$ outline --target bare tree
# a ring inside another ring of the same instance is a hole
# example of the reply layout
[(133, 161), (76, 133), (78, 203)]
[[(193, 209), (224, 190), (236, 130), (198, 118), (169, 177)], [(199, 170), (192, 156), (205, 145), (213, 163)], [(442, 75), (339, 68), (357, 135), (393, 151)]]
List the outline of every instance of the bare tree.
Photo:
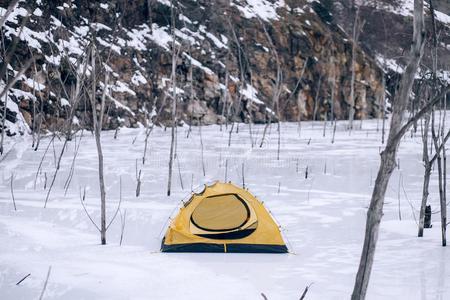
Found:
[(337, 123), (335, 113), (335, 105), (334, 105), (336, 86), (336, 68), (333, 55), (331, 55), (330, 61), (331, 67), (331, 79), (329, 80), (331, 85), (331, 97), (330, 101), (331, 103), (331, 120), (333, 128), (332, 138), (331, 143), (334, 143), (335, 139), (335, 135), (337, 126)]
[(4, 105), (1, 124), (0, 155), (3, 154), (4, 135), (6, 130), (5, 131), (6, 125), (5, 127), (7, 111), (8, 92), (17, 81), (25, 72), (31, 65), (34, 60), (33, 56), (22, 66), (20, 70), (13, 79), (6, 84), (4, 88), (0, 93), (0, 99), (5, 96), (4, 100), (5, 98), (3, 105)]
[[(226, 129), (228, 125), (228, 114), (229, 110), (227, 109), (228, 101), (229, 95), (228, 97), (229, 92), (228, 87), (229, 89), (229, 77), (228, 62), (229, 50), (228, 53), (226, 57), (225, 66), (225, 86), (223, 91), (222, 102), (223, 103), (221, 115), (222, 116), (222, 120), (225, 119)], [(191, 70), (190, 69), (189, 75), (192, 79), (192, 74)], [(222, 121), (220, 125), (220, 129), (222, 132)]]
[(350, 106), (349, 117), (349, 130), (351, 131), (353, 128), (353, 124), (355, 112), (355, 84), (356, 74), (355, 70), (357, 45), (358, 43), (360, 33), (364, 25), (365, 21), (361, 22), (360, 17), (359, 13), (360, 13), (359, 5), (356, 9), (356, 13), (353, 25), (352, 42), (352, 51), (351, 72), (350, 93), (349, 102)]
[(374, 187), (370, 204), (367, 214), (367, 217), (364, 242), (359, 266), (352, 295), (352, 300), (361, 300), (365, 299), (377, 243), (380, 224), (383, 213), (383, 207), (386, 190), (392, 173), (396, 165), (396, 156), (401, 139), (413, 122), (424, 115), (438, 100), (434, 99), (412, 118), (416, 120), (411, 120), (402, 126), (404, 119), (404, 113), (407, 108), (409, 97), (417, 70), (423, 54), (425, 32), (424, 31), (424, 25), (423, 0), (414, 0), (414, 27), (413, 40), (407, 65), (394, 100), (392, 105), (393, 109), (390, 128), (388, 138), (385, 149), (381, 152), (381, 161)]
[[(318, 80), (316, 93), (314, 98), (313, 115), (313, 121), (316, 121), (317, 119), (317, 114), (319, 106), (319, 98), (321, 86), (322, 76), (322, 74), (319, 75), (319, 80)], [(315, 122), (311, 123), (314, 124), (314, 123)]]
[(382, 144), (384, 144), (385, 140), (385, 136), (386, 112), (386, 97), (385, 99), (386, 91), (386, 81), (384, 76), (383, 74), (382, 83), (382, 91), (380, 96), (382, 113)]
[[(236, 107), (234, 110), (234, 118), (240, 115), (241, 109), (242, 97), (243, 95), (241, 91), (245, 84), (244, 68), (244, 64), (245, 54), (242, 48), (238, 37), (233, 24), (228, 16), (227, 21), (230, 29), (235, 43), (237, 48), (237, 52), (238, 64), (240, 79), (239, 85), (237, 85), (237, 102)], [(231, 143), (231, 138), (233, 131), (235, 127), (234, 120), (233, 120), (231, 128), (229, 132), (228, 146), (230, 147)], [(239, 122), (236, 126), (236, 133), (238, 133), (239, 127)], [(231, 110), (231, 104), (230, 107)]]
[[(49, 188), (47, 192), (46, 198), (44, 204), (44, 208), (46, 207), (54, 184), (60, 168), (62, 159), (69, 142), (71, 140), (73, 132), (72, 131), (73, 118), (75, 114), (78, 104), (82, 97), (82, 91), (86, 74), (88, 62), (88, 58), (82, 63), (81, 59), (78, 63), (82, 64), (83, 68), (81, 74), (77, 72), (79, 65), (72, 70), (74, 74), (76, 74), (77, 79), (75, 87), (72, 91), (70, 97), (67, 97), (70, 99), (71, 105), (70, 111), (66, 119), (66, 123), (61, 130), (64, 135), (64, 142), (60, 151), (59, 156), (54, 160), (56, 161), (55, 168)], [(61, 86), (64, 87), (64, 83), (60, 81)], [(54, 142), (54, 138), (52, 138), (52, 143)], [(37, 142), (39, 144), (39, 137)], [(38, 147), (38, 144), (35, 146)], [(67, 92), (64, 93), (68, 94)]]
[(200, 118), (199, 121), (199, 133), (201, 156), (201, 161), (203, 176), (206, 176), (206, 170), (204, 156), (204, 146), (203, 142), (202, 127), (202, 118)]
[[(435, 113), (433, 109), (433, 113), (427, 113), (425, 117), (424, 125), (422, 129), (423, 157), (424, 169), (424, 176), (422, 198), (419, 219), (418, 236), (422, 238), (425, 224), (425, 212), (429, 191), (429, 185), (431, 173), (434, 164), (437, 160), (438, 168), (438, 183), (440, 200), (441, 212), (442, 244), (446, 246), (446, 216), (447, 212), (446, 203), (446, 164), (445, 145), (450, 135), (450, 130), (444, 137), (445, 125), (445, 116), (440, 120), (439, 133), (435, 132)], [(438, 43), (436, 31), (433, 2), (429, 0), (429, 4), (431, 13), (432, 35), (432, 63), (431, 82), (424, 80), (425, 85), (426, 99), (432, 96), (429, 94), (436, 94), (438, 89), (437, 70), (437, 47)], [(430, 160), (428, 152), (428, 140), (430, 124), (431, 119), (431, 126), (432, 140), (435, 151), (434, 155)], [(446, 102), (444, 99), (443, 106), (441, 100), (441, 106), (446, 110)], [(429, 91), (431, 88), (432, 92)]]
[(98, 160), (98, 168), (99, 184), (101, 199), (101, 221), (100, 226), (101, 242), (102, 246), (106, 244), (106, 194), (104, 178), (104, 170), (103, 153), (101, 141), (101, 135), (105, 105), (106, 96), (108, 92), (109, 78), (109, 74), (107, 70), (104, 79), (103, 90), (99, 113), (97, 109), (96, 92), (97, 88), (96, 75), (97, 77), (96, 68), (96, 48), (94, 43), (91, 48), (91, 60), (92, 90), (89, 98), (92, 112), (93, 128), (96, 144)]
[[(442, 157), (439, 148), (440, 138), (443, 142), (444, 137), (443, 133), (445, 129), (445, 114), (446, 104), (442, 105), (443, 101), (441, 101), (441, 108), (444, 108), (443, 119), (439, 118), (439, 124), (438, 133), (436, 133), (435, 122), (435, 110), (432, 111), (431, 120), (431, 129), (433, 144), (437, 155), (438, 177), (438, 183), (440, 203), (441, 223), (441, 230), (442, 246), (446, 246), (447, 211), (446, 194), (446, 156), (445, 145), (442, 149)], [(436, 30), (435, 15), (433, 1), (429, 0), (429, 4), (431, 13), (432, 29), (433, 44), (432, 53), (432, 86), (433, 88), (432, 93), (436, 95), (438, 86), (437, 81), (437, 70), (438, 56), (437, 58), (438, 40)]]
[(167, 195), (170, 196), (171, 192), (172, 173), (173, 167), (174, 149), (176, 135), (175, 137), (175, 126), (177, 126), (176, 114), (177, 104), (177, 94), (176, 79), (177, 53), (176, 49), (175, 28), (175, 16), (173, 0), (171, 2), (171, 14), (172, 46), (172, 113), (171, 140), (169, 160), (168, 180)]
[[(276, 66), (277, 68), (275, 82), (273, 87), (272, 100), (273, 105), (278, 118), (277, 127), (278, 140), (277, 141), (277, 160), (281, 159), (280, 158), (281, 138), (281, 126), (280, 124), (281, 120), (280, 107), (279, 100), (282, 92), (283, 76), (281, 68), (281, 65), (279, 57), (278, 52), (268, 31), (263, 21), (258, 18), (259, 21), (262, 26), (271, 50), (275, 57)], [(300, 78), (304, 75), (302, 70), (302, 74)], [(306, 60), (305, 66), (307, 62)]]
[(442, 150), (442, 156), (439, 150), (439, 143), (441, 127), (439, 129), (439, 133), (436, 133), (435, 124), (435, 111), (433, 110), (431, 118), (431, 128), (433, 144), (434, 145), (437, 157), (437, 161), (436, 161), (438, 169), (438, 184), (440, 204), (441, 222), (441, 226), (442, 246), (446, 246), (446, 237), (447, 215), (447, 206), (446, 201), (444, 176), (445, 172), (445, 166), (443, 160), (443, 156), (445, 159), (445, 146)]
[(25, 26), (29, 20), (30, 14), (28, 11), (26, 16), (22, 20), (18, 32), (14, 37), (8, 49), (6, 48), (5, 35), (4, 37), (3, 27), (6, 22), (8, 17), (16, 7), (18, 1), (14, 0), (9, 5), (4, 15), (0, 19), (0, 33), (1, 43), (2, 61), (2, 65), (0, 68), (0, 80), (5, 79), (4, 84), (5, 84), (4, 88), (0, 92), (0, 100), (4, 97), (2, 118), (1, 121), (0, 150), (0, 155), (3, 154), (4, 137), (6, 129), (7, 106), (8, 100), (8, 92), (29, 68), (34, 61), (34, 55), (30, 52), (31, 56), (20, 68), (16, 74), (10, 78), (8, 72), (8, 68), (16, 52), (19, 41), (19, 38), (22, 33)]
[[(304, 75), (306, 68), (308, 64), (309, 57), (307, 57), (304, 62), (303, 66), (301, 70), (300, 75), (295, 86), (287, 100), (286, 100), (284, 109), (285, 109), (290, 100), (296, 93), (300, 85)], [(300, 134), (301, 128), (301, 119), (302, 113), (300, 97), (298, 95), (297, 98), (297, 102), (296, 100), (298, 115), (298, 120), (297, 118), (298, 126), (298, 130)]]

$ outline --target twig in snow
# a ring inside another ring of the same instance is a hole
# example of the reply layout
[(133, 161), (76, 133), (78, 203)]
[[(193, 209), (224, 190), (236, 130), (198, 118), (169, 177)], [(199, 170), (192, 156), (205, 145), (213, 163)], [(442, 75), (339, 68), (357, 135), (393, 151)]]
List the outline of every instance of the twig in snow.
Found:
[(299, 300), (304, 300), (309, 289), (312, 285), (314, 283), (309, 284), (311, 285), (306, 286)]
[(177, 155), (176, 154), (177, 166), (179, 175), (179, 179), (182, 190), (184, 190), (183, 179), (182, 177), (180, 164), (179, 160), (179, 156)]
[(277, 127), (278, 138), (277, 141), (277, 160), (280, 160), (281, 142), (281, 131), (280, 122), (282, 121), (278, 120)]
[(53, 155), (53, 159), (55, 167), (55, 169), (57, 165), (56, 152), (54, 140), (52, 142)]
[(251, 148), (255, 147), (254, 146), (253, 133), (251, 123), (252, 125), (252, 121), (250, 113), (248, 115), (248, 120), (249, 132), (249, 136), (251, 144)]
[(21, 283), (32, 274), (30, 273), (29, 273), (16, 283), (16, 285), (19, 285)]
[(124, 233), (126, 218), (126, 212), (127, 212), (125, 208), (124, 214), (123, 217), (121, 211), (119, 210), (121, 221), (121, 232), (119, 245), (121, 246), (122, 244)]
[(227, 182), (227, 181), (228, 177), (227, 179), (228, 171), (228, 159), (226, 159), (225, 166), (225, 176), (224, 181)]
[(47, 273), (46, 280), (45, 280), (43, 288), (39, 298), (39, 300), (42, 300), (47, 286), (51, 271), (51, 267), (50, 265)]
[(231, 139), (234, 126), (235, 123), (233, 121), (231, 128), (229, 132), (228, 145), (229, 148), (231, 145)]
[[(271, 118), (269, 115), (269, 120), (266, 124), (264, 128), (262, 137), (261, 142), (259, 147), (262, 148), (265, 141), (266, 137), (267, 130), (271, 124)], [(267, 117), (267, 114), (266, 115)]]
[(242, 185), (245, 190), (245, 162), (243, 162), (242, 165)]
[(308, 191), (307, 197), (307, 201), (309, 204), (310, 198), (310, 193), (312, 189), (314, 181), (313, 179), (311, 182), (311, 184)]
[(14, 173), (11, 174), (10, 183), (10, 189), (13, 203), (14, 207), (14, 210), (17, 211), (15, 200), (15, 198), (13, 188)]
[(202, 134), (202, 119), (200, 119), (199, 134), (200, 136), (201, 152), (202, 166), (203, 176), (206, 176), (205, 166), (204, 159), (204, 150)]
[(144, 145), (144, 149), (142, 159), (142, 163), (144, 166), (146, 159), (146, 155), (148, 147), (148, 143), (149, 137), (152, 132), (154, 127), (152, 123), (152, 126), (149, 125), (149, 121), (146, 122), (148, 123), (147, 125), (145, 135)]

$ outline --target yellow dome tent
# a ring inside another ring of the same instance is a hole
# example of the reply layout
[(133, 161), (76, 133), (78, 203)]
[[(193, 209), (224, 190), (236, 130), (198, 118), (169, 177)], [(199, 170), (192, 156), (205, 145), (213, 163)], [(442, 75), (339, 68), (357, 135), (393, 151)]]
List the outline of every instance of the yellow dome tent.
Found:
[(278, 226), (260, 201), (246, 190), (229, 183), (217, 182), (207, 187), (200, 193), (192, 195), (189, 201), (185, 203), (169, 226), (162, 242), (161, 252), (230, 252), (253, 253), (286, 253), (288, 250), (283, 240)]

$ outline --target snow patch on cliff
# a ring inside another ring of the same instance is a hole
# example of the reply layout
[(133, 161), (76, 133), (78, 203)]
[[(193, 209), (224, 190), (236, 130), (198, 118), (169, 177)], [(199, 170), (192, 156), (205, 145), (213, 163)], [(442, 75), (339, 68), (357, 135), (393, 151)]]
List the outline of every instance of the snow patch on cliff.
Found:
[(147, 82), (147, 81), (140, 71), (138, 69), (134, 74), (132, 78), (131, 77), (131, 81), (135, 86), (139, 86), (141, 84), (146, 84)]
[(404, 71), (404, 67), (400, 65), (393, 59), (384, 58), (383, 55), (379, 54), (377, 54), (376, 57), (376, 61), (377, 61), (379, 66), (385, 70), (383, 71), (387, 71), (391, 70), (397, 73), (402, 74)]
[(239, 92), (245, 97), (251, 101), (257, 104), (264, 104), (264, 102), (257, 98), (259, 97), (255, 96), (258, 94), (258, 91), (252, 86), (248, 84), (246, 84), (244, 89), (243, 89)]
[(268, 22), (272, 20), (278, 20), (279, 16), (276, 11), (277, 9), (286, 5), (284, 0), (280, 0), (273, 3), (266, 0), (247, 0), (243, 1), (235, 1), (230, 3), (230, 5), (235, 7), (243, 14), (245, 18), (251, 19), (256, 17)]
[(184, 56), (189, 59), (192, 64), (197, 67), (201, 68), (206, 73), (210, 75), (214, 74), (214, 72), (210, 69), (206, 67), (201, 63), (197, 60), (193, 58), (189, 55), (187, 53), (183, 52), (183, 56)]

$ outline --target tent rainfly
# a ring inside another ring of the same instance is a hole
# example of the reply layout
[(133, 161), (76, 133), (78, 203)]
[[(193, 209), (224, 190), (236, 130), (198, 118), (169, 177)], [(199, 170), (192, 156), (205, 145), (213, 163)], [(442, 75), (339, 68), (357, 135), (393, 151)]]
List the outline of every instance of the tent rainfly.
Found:
[(185, 203), (169, 226), (162, 242), (161, 252), (224, 252), (247, 253), (284, 253), (289, 252), (284, 242), (278, 226), (260, 201), (247, 191), (231, 183), (217, 182), (207, 187), (200, 193), (192, 195), (189, 201)]

